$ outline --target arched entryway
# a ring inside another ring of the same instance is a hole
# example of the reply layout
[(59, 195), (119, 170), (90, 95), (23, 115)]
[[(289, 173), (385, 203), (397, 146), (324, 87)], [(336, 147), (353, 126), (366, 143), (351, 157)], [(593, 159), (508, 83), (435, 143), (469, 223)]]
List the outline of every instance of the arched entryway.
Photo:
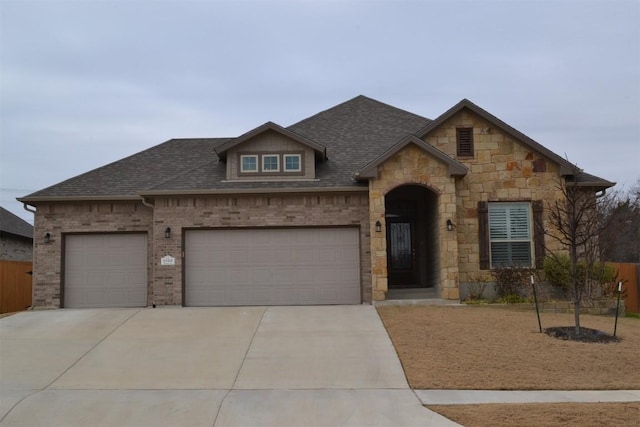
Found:
[(438, 214), (438, 195), (428, 188), (417, 185), (403, 185), (387, 193), (385, 197), (385, 216), (386, 228), (388, 290), (430, 288), (436, 291), (439, 281)]

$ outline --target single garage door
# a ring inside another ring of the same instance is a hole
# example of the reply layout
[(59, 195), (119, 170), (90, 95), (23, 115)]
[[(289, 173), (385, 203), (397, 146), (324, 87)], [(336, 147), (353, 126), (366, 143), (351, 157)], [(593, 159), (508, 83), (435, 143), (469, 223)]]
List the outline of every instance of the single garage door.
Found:
[(96, 234), (94, 235), (70, 235), (65, 238), (64, 306), (68, 308), (124, 307), (147, 306), (147, 238), (145, 234)]
[(185, 234), (185, 305), (192, 306), (280, 305), (351, 304), (360, 304), (359, 230), (354, 228), (288, 228), (276, 229), (188, 230)]

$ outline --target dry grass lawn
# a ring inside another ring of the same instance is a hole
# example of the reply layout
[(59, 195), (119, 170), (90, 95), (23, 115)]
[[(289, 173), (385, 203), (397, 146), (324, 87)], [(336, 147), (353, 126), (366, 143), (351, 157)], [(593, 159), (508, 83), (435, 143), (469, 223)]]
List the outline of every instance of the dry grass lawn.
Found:
[(589, 404), (534, 404), (500, 405), (493, 404), (475, 405), (430, 406), (429, 408), (466, 427), (497, 427), (548, 426), (577, 427), (606, 426), (633, 427), (638, 425), (640, 418), (640, 403), (620, 403), (598, 404), (587, 403)]
[[(445, 306), (379, 306), (378, 311), (398, 353), (410, 386), (416, 389), (481, 389), (504, 390), (557, 390), (640, 389), (640, 319), (619, 318), (617, 336), (621, 338), (619, 343), (599, 344), (564, 341), (539, 333), (535, 312), (525, 312), (478, 306), (449, 307)], [(582, 315), (582, 326), (613, 333), (613, 317)], [(541, 313), (542, 327), (573, 325), (573, 315)]]
[[(619, 318), (617, 332), (620, 342), (607, 344), (589, 344), (555, 339), (539, 332), (535, 312), (525, 312), (480, 306), (454, 307), (422, 306), (379, 306), (378, 311), (399, 355), (409, 383), (414, 389), (474, 389), (503, 390), (640, 389), (640, 319)], [(563, 426), (640, 426), (640, 402), (627, 403), (593, 403), (453, 405), (428, 406), (433, 410), (467, 427)], [(613, 333), (614, 318), (582, 315), (581, 324), (587, 327)], [(541, 313), (542, 328), (573, 325), (573, 315)]]

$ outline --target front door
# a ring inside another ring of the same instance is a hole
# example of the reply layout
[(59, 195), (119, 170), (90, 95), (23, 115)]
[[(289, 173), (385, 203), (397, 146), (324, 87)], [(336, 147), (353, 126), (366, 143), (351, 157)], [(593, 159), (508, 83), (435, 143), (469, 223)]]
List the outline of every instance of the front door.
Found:
[(405, 219), (398, 218), (387, 220), (387, 237), (389, 288), (395, 288), (402, 287), (402, 288), (418, 286), (416, 262), (416, 249), (415, 226), (414, 221)]

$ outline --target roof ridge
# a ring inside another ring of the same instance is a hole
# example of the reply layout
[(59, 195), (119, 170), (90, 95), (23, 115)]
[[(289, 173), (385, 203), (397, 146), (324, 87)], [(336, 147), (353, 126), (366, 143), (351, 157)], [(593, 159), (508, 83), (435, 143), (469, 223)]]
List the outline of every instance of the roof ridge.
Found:
[(425, 120), (432, 121), (432, 120), (428, 118), (409, 111), (375, 99), (361, 94), (350, 99), (314, 114), (313, 115), (303, 119), (288, 126), (287, 125), (287, 129), (299, 126), (310, 120), (316, 119), (320, 116), (328, 113), (334, 110), (341, 108), (346, 105), (354, 102), (358, 100), (361, 100), (374, 103), (385, 107), (390, 108), (403, 113), (411, 115), (417, 118)]

